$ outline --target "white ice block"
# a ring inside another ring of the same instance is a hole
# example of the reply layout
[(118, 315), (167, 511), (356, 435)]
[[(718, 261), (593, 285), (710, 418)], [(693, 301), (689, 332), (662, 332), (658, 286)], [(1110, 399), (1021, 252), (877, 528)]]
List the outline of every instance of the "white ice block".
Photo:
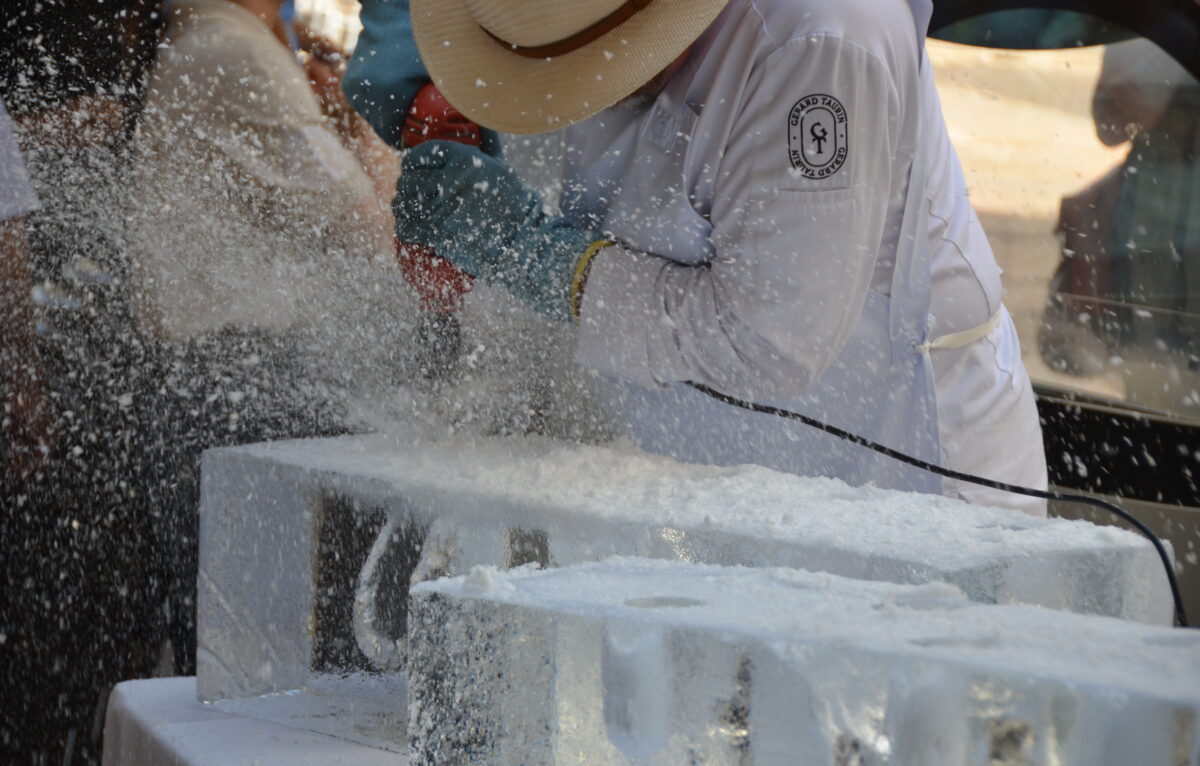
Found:
[(796, 570), (731, 568), (615, 557), (609, 561), (544, 571), (475, 569), (468, 576), (421, 583), (412, 589), (409, 631), (410, 764), (529, 764), (769, 766), (800, 763), (875, 766), (1017, 766), (1022, 763), (1073, 766), (1192, 766), (1200, 765), (1200, 633), (1020, 605), (986, 606), (972, 603), (951, 585), (889, 585)]
[[(477, 563), (505, 567), (532, 561), (562, 566), (623, 555), (727, 565), (799, 567), (864, 579), (911, 583), (949, 581), (979, 603), (1021, 602), (1148, 622), (1170, 621), (1169, 593), (1155, 551), (1131, 532), (1074, 521), (1035, 519), (1014, 511), (969, 505), (945, 498), (847, 486), (839, 481), (796, 477), (753, 466), (725, 468), (689, 465), (623, 447), (580, 446), (533, 438), (399, 440), (376, 434), (223, 448), (205, 453), (201, 515), (198, 680), (200, 698), (271, 718), (286, 707), (288, 720), (317, 721), (354, 740), (401, 749), (404, 741), (403, 700), (359, 699), (342, 675), (401, 667), (409, 579), (465, 573)], [(376, 726), (365, 727), (331, 711), (357, 710), (365, 703)], [(374, 547), (378, 564), (365, 579), (364, 564)], [(311, 699), (311, 706), (298, 716), (299, 699)], [(365, 632), (364, 613), (378, 613)]]
[[(404, 750), (405, 712), (405, 680), (403, 675), (381, 676), (351, 662), (338, 662), (347, 654), (334, 644), (349, 637), (349, 613), (326, 615), (322, 607), (338, 607), (320, 598), (322, 586), (337, 577), (353, 579), (362, 561), (336, 567), (338, 556), (354, 550), (355, 538), (372, 537), (383, 523), (376, 510), (344, 506), (318, 484), (296, 477), (291, 470), (252, 460), (214, 461), (207, 456), (204, 463), (201, 510), (201, 562), (198, 583), (197, 689), (199, 698), (226, 712), (256, 717), (396, 751)], [(345, 529), (322, 530), (323, 522), (348, 522)]]

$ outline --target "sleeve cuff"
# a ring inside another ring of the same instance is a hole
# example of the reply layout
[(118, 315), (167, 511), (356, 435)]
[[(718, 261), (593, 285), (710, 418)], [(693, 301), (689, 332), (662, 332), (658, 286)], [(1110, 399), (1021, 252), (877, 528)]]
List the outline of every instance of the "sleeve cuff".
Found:
[(599, 251), (606, 247), (615, 245), (614, 241), (601, 239), (591, 243), (575, 264), (570, 289), (569, 298), (571, 317), (578, 320), (581, 312), (581, 305), (584, 286), (588, 278), (593, 260)]

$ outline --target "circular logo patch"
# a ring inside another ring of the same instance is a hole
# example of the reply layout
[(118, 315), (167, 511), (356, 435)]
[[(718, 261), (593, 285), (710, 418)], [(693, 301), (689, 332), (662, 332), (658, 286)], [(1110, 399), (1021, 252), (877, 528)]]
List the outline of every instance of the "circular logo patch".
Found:
[(822, 179), (831, 176), (843, 166), (848, 155), (847, 130), (847, 114), (841, 103), (834, 97), (823, 94), (815, 94), (804, 97), (793, 106), (789, 115), (788, 147), (791, 165), (805, 178)]

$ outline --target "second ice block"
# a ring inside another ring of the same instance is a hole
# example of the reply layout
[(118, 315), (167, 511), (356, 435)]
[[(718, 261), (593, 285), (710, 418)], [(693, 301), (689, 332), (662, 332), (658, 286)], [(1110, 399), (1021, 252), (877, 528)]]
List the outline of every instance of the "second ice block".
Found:
[(543, 572), (476, 569), (466, 577), (422, 583), (411, 591), (409, 674), (410, 764), (538, 764), (772, 766), (807, 762), (845, 766), (1023, 766), (1030, 763), (1069, 766), (1197, 766), (1200, 762), (1200, 634), (1024, 606), (975, 605), (950, 585), (902, 586), (793, 570), (728, 568), (636, 559), (616, 559)]

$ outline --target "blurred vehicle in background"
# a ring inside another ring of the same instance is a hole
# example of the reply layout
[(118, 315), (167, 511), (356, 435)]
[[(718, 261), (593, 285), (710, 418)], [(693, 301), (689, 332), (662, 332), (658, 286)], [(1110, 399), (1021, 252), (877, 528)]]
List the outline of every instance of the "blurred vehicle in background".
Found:
[(1194, 316), (1200, 311), (1200, 149), (1200, 86), (1177, 62), (1148, 40), (1137, 39), (1106, 46), (1093, 99), (1093, 118), (1100, 143), (1126, 150), (1125, 158), (1092, 184), (1063, 200), (1057, 229), (1063, 238), (1063, 259), (1053, 278), (1039, 338), (1041, 356), (1049, 367), (1083, 377), (1100, 374), (1115, 366), (1123, 379), (1126, 399), (1157, 409), (1193, 416), (1200, 411), (1199, 380), (1194, 375), (1200, 359)]
[[(1024, 360), (1038, 395), (1052, 485), (1114, 497), (1173, 545), (1187, 608), (1200, 614), (1200, 374), (1200, 89), (1200, 4), (1167, 0), (1138, 4), (1092, 0), (1080, 14), (1081, 3), (1037, 0), (1017, 4), (984, 0), (951, 0), (937, 4), (929, 50), (951, 135), (960, 155), (974, 204), (1004, 273), (1006, 298), (1021, 337)], [(1051, 512), (1111, 522), (1073, 505), (1059, 504)]]

